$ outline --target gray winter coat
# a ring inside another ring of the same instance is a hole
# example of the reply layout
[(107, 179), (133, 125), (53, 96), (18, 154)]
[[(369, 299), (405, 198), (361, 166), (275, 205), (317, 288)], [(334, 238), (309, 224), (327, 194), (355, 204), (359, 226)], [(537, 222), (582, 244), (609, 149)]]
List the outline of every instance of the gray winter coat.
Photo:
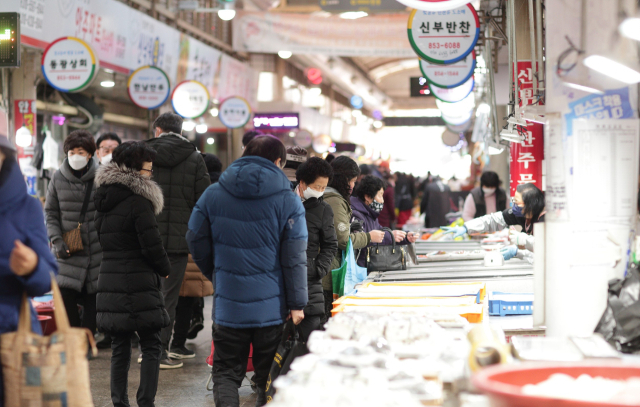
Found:
[[(66, 158), (59, 170), (55, 172), (49, 185), (45, 207), (48, 236), (52, 242), (61, 238), (64, 233), (77, 228), (81, 210), (84, 201), (86, 184), (94, 178), (99, 164), (91, 158), (88, 172), (79, 180), (73, 173)], [(84, 287), (89, 295), (97, 292), (97, 282), (102, 256), (102, 252), (94, 222), (95, 210), (94, 196), (95, 184), (92, 189), (89, 203), (84, 222), (81, 229), (82, 241), (84, 249), (71, 255), (68, 259), (58, 259), (59, 271), (57, 281), (61, 288), (68, 288), (81, 292)]]

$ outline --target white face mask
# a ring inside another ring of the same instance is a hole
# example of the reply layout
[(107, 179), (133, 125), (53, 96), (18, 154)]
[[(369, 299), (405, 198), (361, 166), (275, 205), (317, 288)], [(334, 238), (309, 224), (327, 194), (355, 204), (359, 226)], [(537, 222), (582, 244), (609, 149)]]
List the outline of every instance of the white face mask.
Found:
[(324, 192), (317, 191), (312, 189), (309, 187), (307, 187), (307, 188), (303, 193), (304, 198), (307, 199), (315, 198), (318, 199), (323, 196)]
[(481, 187), (485, 195), (489, 196), (493, 195), (496, 191), (496, 188)]
[(101, 158), (101, 162), (104, 166), (105, 165), (109, 164), (112, 160), (112, 155), (111, 153)]
[(70, 167), (75, 170), (80, 170), (84, 168), (87, 164), (88, 160), (87, 157), (77, 154), (73, 155), (69, 155), (68, 160)]

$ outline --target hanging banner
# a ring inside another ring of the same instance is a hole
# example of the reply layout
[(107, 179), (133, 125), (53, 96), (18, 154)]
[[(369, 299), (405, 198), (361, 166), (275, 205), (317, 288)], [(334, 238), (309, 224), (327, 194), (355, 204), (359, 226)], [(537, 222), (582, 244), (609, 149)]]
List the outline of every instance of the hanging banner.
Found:
[(565, 115), (566, 125), (566, 132), (570, 137), (573, 133), (572, 126), (574, 119), (582, 118), (587, 119), (626, 119), (634, 117), (634, 111), (631, 106), (628, 86), (618, 89), (606, 90), (604, 95), (596, 94), (592, 94), (570, 103), (569, 106), (571, 113)]
[(192, 80), (188, 80), (180, 83), (176, 86), (172, 94), (172, 105), (175, 112), (184, 118), (196, 118), (202, 116), (207, 110), (209, 106), (210, 95), (206, 87), (200, 82)]
[(424, 60), (420, 59), (420, 69), (424, 77), (428, 80), (431, 85), (443, 88), (454, 88), (460, 86), (469, 80), (474, 73), (476, 65), (476, 59), (475, 52), (473, 51), (467, 57), (455, 63), (447, 65), (442, 65), (434, 64)]
[[(531, 183), (535, 184), (539, 189), (543, 190), (543, 183), (544, 137), (544, 124), (533, 122), (528, 122), (528, 127), (520, 127), (525, 133), (525, 141), (518, 143), (512, 142), (510, 149), (510, 193), (513, 197), (517, 187), (522, 184)], [(533, 75), (531, 67), (531, 61), (518, 61), (517, 68), (517, 76), (520, 92), (520, 106), (534, 103), (533, 86)]]
[(14, 120), (15, 128), (18, 129), (24, 125), (32, 135), (30, 145), (25, 147), (17, 145), (17, 157), (20, 168), (27, 184), (28, 195), (37, 196), (36, 187), (36, 182), (37, 170), (31, 165), (35, 150), (35, 137), (37, 129), (36, 126), (37, 121), (36, 114), (36, 100), (14, 100)]
[(338, 12), (361, 11), (369, 13), (386, 13), (403, 12), (407, 8), (403, 4), (393, 0), (360, 0), (356, 1), (352, 0), (320, 0), (319, 5), (322, 10), (335, 13)]
[(406, 24), (406, 14), (375, 15), (355, 20), (345, 20), (336, 15), (325, 17), (305, 14), (252, 12), (238, 10), (233, 25), (233, 47), (236, 52), (276, 53), (283, 50), (291, 51), (295, 54), (316, 54), (338, 56), (410, 57), (414, 55), (403, 31)]
[(221, 58), (220, 78), (225, 78), (219, 82), (216, 96), (220, 101), (231, 97), (238, 96), (244, 98), (253, 108), (257, 108), (257, 93), (259, 77), (259, 72), (248, 65), (237, 60), (225, 54)]
[(219, 118), (225, 127), (232, 129), (244, 127), (249, 121), (251, 114), (251, 108), (248, 102), (243, 97), (231, 97), (221, 102), (219, 109)]
[(142, 108), (149, 109), (156, 109), (165, 103), (171, 92), (171, 88), (169, 79), (164, 71), (159, 68), (152, 66), (144, 66), (133, 72), (128, 81), (127, 86), (129, 96), (133, 103)]
[(413, 10), (409, 17), (407, 28), (408, 36), (411, 46), (420, 58), (435, 64), (452, 64), (463, 59), (473, 51), (479, 37), (480, 29), (480, 23), (476, 11), (472, 5), (468, 4), (451, 10), (441, 11), (425, 11)]
[(436, 98), (444, 102), (451, 103), (455, 103), (461, 101), (471, 94), (473, 90), (475, 85), (474, 78), (472, 77), (463, 84), (457, 87), (448, 89), (449, 88), (442, 88), (429, 85), (431, 92)]
[(211, 47), (184, 34), (180, 34), (180, 38), (179, 57), (177, 66), (176, 83), (186, 80), (195, 80), (205, 85), (211, 94), (214, 94), (214, 81), (215, 77), (222, 53)]
[(408, 7), (419, 10), (432, 11), (440, 11), (449, 10), (458, 7), (462, 6), (471, 2), (471, 0), (396, 0), (400, 3)]
[(87, 43), (80, 39), (73, 37), (62, 37), (52, 42), (44, 51), (41, 62), (41, 68), (44, 76), (48, 83), (54, 88), (62, 92), (77, 92), (86, 89), (91, 83), (97, 74), (99, 67), (99, 63), (92, 49)]

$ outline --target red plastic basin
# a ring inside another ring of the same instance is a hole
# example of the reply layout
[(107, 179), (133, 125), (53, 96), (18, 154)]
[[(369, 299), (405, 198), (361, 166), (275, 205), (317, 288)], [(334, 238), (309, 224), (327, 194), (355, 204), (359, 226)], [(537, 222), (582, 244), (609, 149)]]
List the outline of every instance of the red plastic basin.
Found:
[(565, 364), (531, 363), (514, 366), (498, 366), (485, 369), (473, 376), (473, 384), (490, 398), (492, 407), (609, 407), (640, 406), (640, 399), (633, 404), (606, 403), (563, 400), (537, 396), (522, 395), (521, 388), (526, 384), (536, 384), (546, 380), (554, 373), (562, 373), (576, 378), (582, 374), (587, 374), (593, 377), (599, 376), (610, 379), (625, 380), (631, 377), (640, 377), (640, 366), (623, 365), (617, 362), (585, 362)]

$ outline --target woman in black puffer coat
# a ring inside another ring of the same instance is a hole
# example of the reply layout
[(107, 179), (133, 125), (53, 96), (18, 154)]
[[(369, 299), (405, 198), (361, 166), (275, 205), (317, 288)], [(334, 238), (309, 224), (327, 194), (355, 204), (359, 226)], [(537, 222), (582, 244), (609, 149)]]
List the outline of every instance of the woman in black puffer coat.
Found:
[(295, 189), (296, 194), (302, 199), (305, 210), (308, 234), (307, 261), (307, 268), (308, 304), (304, 309), (304, 319), (298, 326), (303, 336), (302, 340), (306, 342), (311, 332), (321, 327), (325, 310), (322, 280), (331, 270), (331, 263), (338, 250), (338, 243), (334, 227), (333, 211), (330, 205), (323, 201), (322, 196), (326, 187), (333, 176), (332, 168), (327, 162), (317, 157), (312, 157), (298, 167), (296, 174), (298, 184)]
[(159, 331), (170, 324), (161, 291), (161, 278), (169, 275), (171, 269), (169, 260), (162, 243), (155, 216), (161, 212), (164, 204), (162, 190), (151, 178), (153, 161), (156, 152), (142, 142), (128, 142), (114, 149), (112, 162), (102, 167), (97, 171), (95, 204), (97, 210), (95, 223), (103, 250), (103, 259), (98, 280), (97, 309), (97, 323), (100, 330), (112, 336), (111, 379), (111, 391), (112, 401), (115, 406), (129, 406), (127, 393), (128, 373), (131, 356), (131, 338), (134, 332), (138, 333), (143, 356), (140, 375), (140, 385), (137, 395), (138, 406), (153, 406), (157, 388), (162, 347)]

